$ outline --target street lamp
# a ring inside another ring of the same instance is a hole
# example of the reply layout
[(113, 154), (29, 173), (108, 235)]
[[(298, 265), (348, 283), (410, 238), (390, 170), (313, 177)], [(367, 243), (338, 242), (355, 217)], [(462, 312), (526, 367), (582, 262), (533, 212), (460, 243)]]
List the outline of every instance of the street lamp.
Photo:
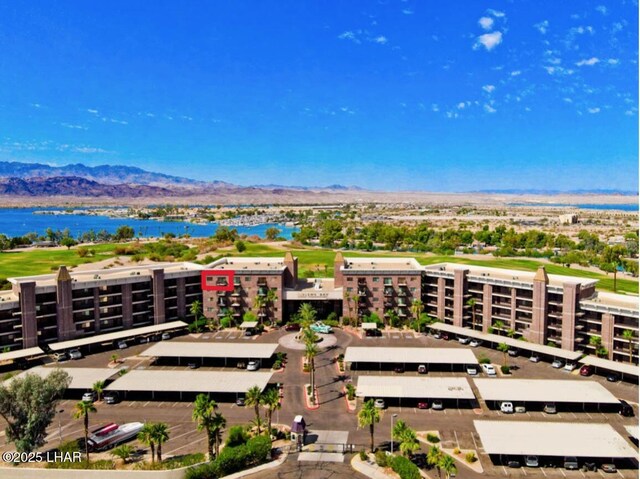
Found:
[(397, 418), (398, 415), (396, 414), (392, 414), (390, 419), (391, 425), (391, 433), (390, 431), (391, 438), (391, 442), (390, 451), (392, 455), (393, 453), (393, 446), (394, 448), (393, 435), (394, 419)]
[(61, 419), (61, 415), (64, 411), (65, 410), (61, 409), (57, 411), (59, 415), (59, 439), (60, 445), (62, 442), (62, 436)]

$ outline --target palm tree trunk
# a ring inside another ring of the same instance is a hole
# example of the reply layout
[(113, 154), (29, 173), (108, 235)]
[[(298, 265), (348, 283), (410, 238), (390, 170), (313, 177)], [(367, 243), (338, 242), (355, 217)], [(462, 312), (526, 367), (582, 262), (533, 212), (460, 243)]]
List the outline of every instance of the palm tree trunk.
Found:
[(157, 446), (157, 454), (158, 462), (162, 462), (162, 443), (159, 442)]
[(259, 435), (261, 434), (260, 421), (259, 409), (259, 405), (258, 405), (255, 406), (256, 421), (258, 436)]
[(207, 431), (208, 448), (209, 460), (213, 460), (213, 439), (211, 431)]
[(614, 294), (617, 290), (617, 268), (618, 267), (614, 266), (613, 279), (613, 284)]
[(372, 422), (370, 425), (370, 431), (371, 451), (373, 454), (374, 450), (374, 425)]
[(150, 445), (151, 454), (152, 464), (155, 463), (155, 443), (151, 442)]
[(270, 407), (267, 411), (268, 427), (268, 431), (269, 437), (271, 436), (272, 422), (272, 411)]
[(88, 463), (89, 461), (89, 447), (88, 442), (89, 424), (89, 420), (88, 413), (85, 413), (84, 418), (84, 425), (85, 445), (85, 449), (86, 459)]

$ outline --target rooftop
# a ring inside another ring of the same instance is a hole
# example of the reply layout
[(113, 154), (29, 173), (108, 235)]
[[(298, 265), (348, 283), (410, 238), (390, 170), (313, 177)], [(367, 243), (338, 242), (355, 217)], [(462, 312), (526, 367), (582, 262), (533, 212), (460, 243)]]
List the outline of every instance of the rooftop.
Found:
[(236, 372), (173, 370), (132, 370), (109, 385), (106, 390), (126, 391), (165, 392), (215, 393), (244, 393), (253, 386), (258, 386), (261, 390), (265, 389), (271, 377), (271, 372)]
[(586, 403), (615, 404), (619, 403), (618, 399), (599, 383), (595, 381), (570, 380), (518, 379), (505, 379), (486, 378), (473, 380), (482, 398), (486, 401), (556, 402), (561, 403)]
[(414, 272), (418, 273), (422, 271), (422, 266), (413, 258), (405, 258), (401, 257), (391, 258), (372, 258), (374, 257), (356, 258), (350, 257), (345, 259), (345, 266), (340, 267), (344, 272), (352, 271), (356, 272), (375, 271), (385, 271)]
[(638, 296), (611, 293), (607, 292), (596, 292), (598, 293), (589, 299), (581, 300), (580, 303), (581, 307), (585, 309), (592, 309), (596, 310), (609, 309), (614, 309), (625, 310), (635, 312), (635, 317), (638, 317), (639, 304), (639, 300)]
[(349, 362), (390, 363), (431, 364), (477, 364), (478, 362), (473, 352), (469, 349), (447, 348), (409, 347), (348, 347), (345, 352), (344, 361)]
[(610, 424), (583, 423), (569, 422), (564, 423), (558, 422), (500, 421), (474, 420), (474, 424), (486, 453), (492, 454), (555, 456), (566, 456), (604, 458), (618, 458), (637, 457), (637, 453), (627, 442)]
[(466, 378), (435, 378), (400, 376), (367, 376), (358, 376), (356, 392), (357, 397), (376, 398), (410, 398), (433, 399), (462, 399), (467, 400), (476, 398)]
[[(69, 374), (71, 380), (70, 389), (81, 389), (90, 390), (95, 382), (100, 381), (104, 381), (118, 373), (118, 369), (108, 368), (79, 368), (71, 367), (67, 368), (38, 366), (22, 372), (16, 376), (14, 378), (21, 378), (29, 374), (35, 374), (43, 378), (47, 377), (56, 370), (60, 369)], [(11, 381), (13, 378), (11, 378), (7, 381)]]
[(206, 266), (206, 269), (211, 270), (223, 270), (238, 271), (259, 272), (263, 271), (268, 272), (274, 272), (283, 271), (285, 268), (284, 260), (279, 258), (263, 257), (229, 257), (225, 258), (222, 258)]
[(139, 354), (142, 357), (158, 357), (221, 358), (270, 358), (278, 347), (278, 343), (251, 343), (247, 344), (227, 343), (212, 343), (177, 341), (163, 341), (155, 344)]
[(589, 355), (579, 360), (579, 362), (586, 365), (591, 365), (595, 367), (627, 375), (633, 376), (637, 378), (639, 375), (639, 370), (637, 365), (615, 361), (594, 356)]

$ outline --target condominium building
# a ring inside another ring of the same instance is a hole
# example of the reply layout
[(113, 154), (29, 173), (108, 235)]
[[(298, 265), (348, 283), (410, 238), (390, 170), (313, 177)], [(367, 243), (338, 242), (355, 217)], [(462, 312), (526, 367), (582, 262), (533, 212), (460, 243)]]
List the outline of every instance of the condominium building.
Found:
[(414, 318), (421, 312), (448, 324), (484, 332), (498, 332), (531, 342), (589, 354), (600, 353), (615, 361), (638, 363), (638, 335), (639, 311), (637, 297), (596, 291), (597, 280), (548, 274), (543, 267), (533, 272), (446, 263), (422, 266), (413, 257), (345, 257), (340, 252), (336, 254), (332, 278), (299, 278), (297, 258), (288, 252), (282, 258), (260, 257), (223, 258), (205, 266), (189, 263), (173, 263), (72, 273), (62, 266), (56, 274), (10, 279), (12, 291), (0, 292), (0, 348), (13, 350), (182, 319), (192, 320), (191, 303), (201, 300), (203, 315), (215, 322), (239, 324), (247, 312), (252, 312), (258, 320), (267, 323), (289, 321), (304, 302), (312, 302), (321, 320), (334, 312), (336, 317), (369, 318), (375, 315), (386, 323)]

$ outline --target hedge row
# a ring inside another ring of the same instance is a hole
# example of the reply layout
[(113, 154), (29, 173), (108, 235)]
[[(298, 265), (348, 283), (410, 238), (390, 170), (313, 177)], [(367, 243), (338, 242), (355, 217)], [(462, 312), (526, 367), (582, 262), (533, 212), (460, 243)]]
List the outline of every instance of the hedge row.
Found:
[(258, 436), (248, 440), (247, 443), (234, 447), (225, 447), (214, 461), (187, 470), (186, 479), (214, 479), (256, 466), (267, 461), (271, 448), (271, 443), (270, 438), (263, 436)]

